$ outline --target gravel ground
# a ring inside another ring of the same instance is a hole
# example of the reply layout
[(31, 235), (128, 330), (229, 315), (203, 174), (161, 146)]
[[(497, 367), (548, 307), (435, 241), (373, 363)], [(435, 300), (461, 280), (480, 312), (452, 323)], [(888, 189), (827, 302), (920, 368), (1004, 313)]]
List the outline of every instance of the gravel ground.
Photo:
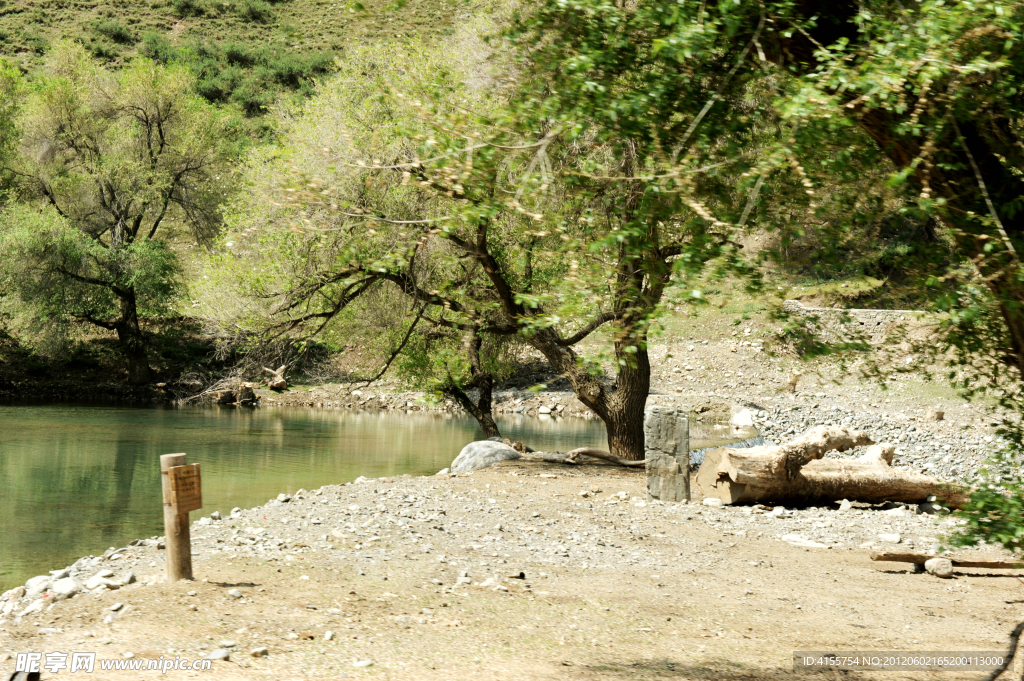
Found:
[[(468, 475), (364, 480), (286, 495), (222, 519), (199, 518), (192, 529), (197, 582), (164, 584), (160, 537), (77, 561), (68, 571), (80, 583), (110, 570), (107, 583), (56, 604), (42, 592), (28, 598), (8, 591), (0, 604), (16, 603), (0, 622), (0, 660), (28, 650), (91, 650), (116, 659), (229, 655), (211, 664), (217, 679), (342, 678), (598, 678), (756, 679), (819, 678), (791, 672), (793, 649), (924, 649), (999, 650), (1021, 609), (1018, 582), (963, 569), (951, 581), (913, 573), (906, 565), (868, 561), (870, 547), (931, 550), (950, 525), (948, 517), (915, 514), (912, 508), (831, 507), (795, 509), (648, 503), (643, 500), (643, 475), (600, 464), (572, 468), (520, 460)], [(929, 672), (846, 675), (851, 679), (950, 679)], [(130, 672), (102, 672), (91, 678), (134, 678)], [(203, 672), (170, 672), (167, 678), (202, 678)], [(42, 597), (41, 611), (18, 616)], [(138, 581), (119, 585), (130, 572)]]

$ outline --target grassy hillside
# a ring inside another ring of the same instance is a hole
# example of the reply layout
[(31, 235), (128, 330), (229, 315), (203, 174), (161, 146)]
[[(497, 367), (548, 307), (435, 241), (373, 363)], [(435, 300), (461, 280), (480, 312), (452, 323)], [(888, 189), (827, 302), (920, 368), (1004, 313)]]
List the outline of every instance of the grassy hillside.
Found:
[(0, 0), (0, 53), (29, 72), (40, 61), (49, 44), (58, 39), (75, 39), (88, 46), (95, 56), (116, 65), (140, 53), (162, 61), (174, 58), (189, 62), (200, 78), (200, 91), (212, 101), (238, 103), (249, 116), (259, 115), (282, 92), (300, 92), (308, 88), (309, 80), (329, 69), (334, 57), (350, 46), (400, 37), (430, 37), (449, 32), (461, 13), (469, 10), (460, 3), (434, 0), (332, 2), (328, 0), (289, 0), (271, 3), (264, 0), (20, 0)]

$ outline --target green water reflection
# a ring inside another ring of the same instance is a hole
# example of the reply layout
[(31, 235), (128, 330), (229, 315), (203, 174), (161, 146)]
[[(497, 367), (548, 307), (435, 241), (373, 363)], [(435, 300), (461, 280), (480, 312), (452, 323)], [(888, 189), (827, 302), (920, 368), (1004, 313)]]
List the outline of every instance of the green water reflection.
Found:
[[(193, 519), (216, 510), (226, 513), (234, 506), (246, 508), (261, 504), (280, 493), (350, 481), (360, 476), (429, 475), (448, 465), (466, 443), (482, 436), (471, 419), (416, 413), (334, 411), (320, 409), (150, 408), (54, 405), (0, 406), (0, 592), (36, 574), (66, 566), (82, 555), (99, 554), (111, 546), (121, 546), (135, 538), (162, 534), (159, 455), (184, 451), (192, 462), (202, 463), (204, 507)], [(544, 420), (512, 417), (498, 420), (504, 434), (544, 450), (566, 450), (581, 446), (607, 446), (601, 422), (578, 419)]]

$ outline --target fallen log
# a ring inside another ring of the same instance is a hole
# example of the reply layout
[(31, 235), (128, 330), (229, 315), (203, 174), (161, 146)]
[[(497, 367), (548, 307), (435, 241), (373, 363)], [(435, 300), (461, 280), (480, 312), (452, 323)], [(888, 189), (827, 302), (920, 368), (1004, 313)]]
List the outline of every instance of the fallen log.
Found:
[(264, 372), (271, 376), (268, 379), (268, 388), (275, 391), (282, 391), (286, 389), (288, 384), (284, 374), (287, 365), (282, 365), (276, 370), (264, 367)]
[(585, 456), (607, 461), (624, 467), (645, 467), (645, 460), (633, 461), (614, 456), (607, 451), (590, 448), (578, 448), (566, 453), (556, 452), (536, 452), (535, 457), (545, 462), (573, 465), (581, 463), (580, 457)]
[(864, 455), (856, 459), (823, 459), (825, 453), (834, 450), (843, 451), (858, 446), (873, 444), (869, 434), (840, 427), (817, 426), (786, 444), (742, 449), (722, 448), (708, 452), (695, 480), (705, 497), (720, 498), (724, 504), (771, 502), (821, 503), (847, 499), (852, 501), (873, 502), (894, 501), (908, 503), (924, 502), (930, 495), (939, 498), (944, 506), (960, 508), (968, 501), (969, 489), (945, 483), (929, 476), (890, 468), (895, 446), (885, 443), (872, 446)]
[(949, 559), (954, 567), (989, 569), (1024, 569), (1024, 561), (988, 561), (962, 560), (948, 556), (938, 556), (914, 553), (880, 552), (873, 552), (869, 555), (872, 561), (889, 562), (902, 562), (923, 565), (930, 559), (938, 557)]

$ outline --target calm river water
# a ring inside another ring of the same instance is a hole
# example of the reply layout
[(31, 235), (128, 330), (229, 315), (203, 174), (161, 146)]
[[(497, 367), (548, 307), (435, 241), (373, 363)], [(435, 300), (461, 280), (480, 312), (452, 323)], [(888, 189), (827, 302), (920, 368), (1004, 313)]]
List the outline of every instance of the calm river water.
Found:
[[(350, 481), (359, 476), (430, 475), (449, 465), (463, 445), (482, 436), (473, 419), (413, 413), (336, 411), (319, 409), (151, 408), (58, 405), (0, 406), (0, 592), (32, 576), (66, 566), (82, 555), (100, 554), (110, 546), (122, 546), (134, 538), (163, 534), (159, 455), (185, 451), (191, 462), (202, 463), (204, 508), (193, 519), (217, 510), (224, 514), (236, 506), (249, 509), (279, 494)], [(598, 420), (497, 418), (504, 435), (542, 450), (563, 451), (582, 446), (607, 447), (603, 426)]]

